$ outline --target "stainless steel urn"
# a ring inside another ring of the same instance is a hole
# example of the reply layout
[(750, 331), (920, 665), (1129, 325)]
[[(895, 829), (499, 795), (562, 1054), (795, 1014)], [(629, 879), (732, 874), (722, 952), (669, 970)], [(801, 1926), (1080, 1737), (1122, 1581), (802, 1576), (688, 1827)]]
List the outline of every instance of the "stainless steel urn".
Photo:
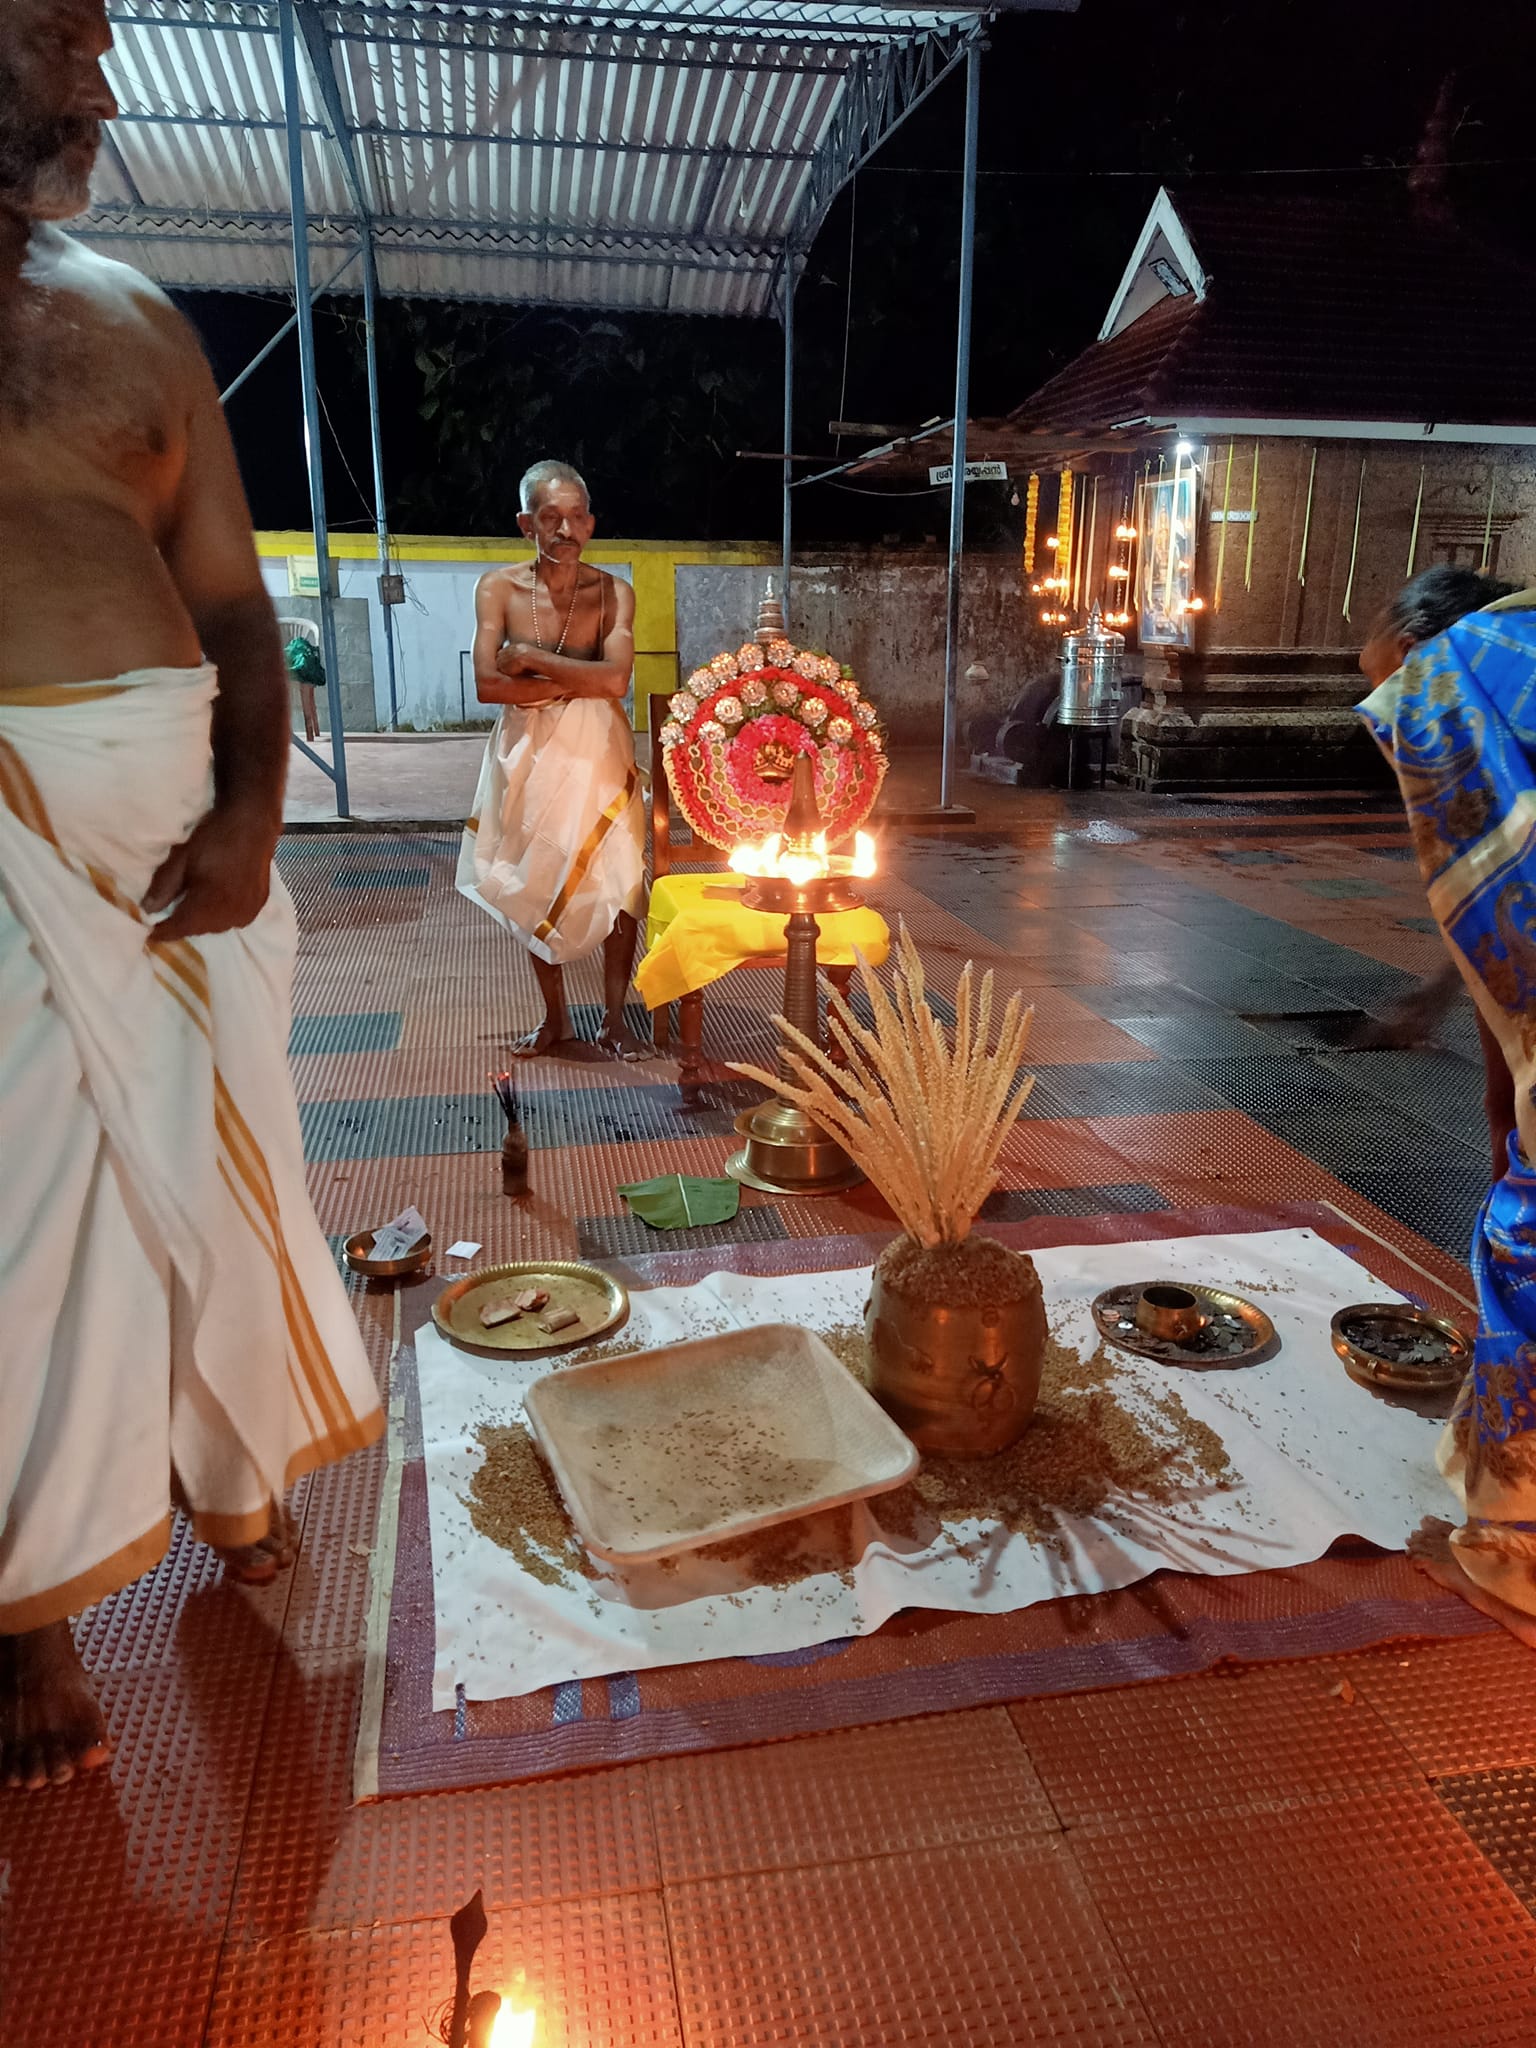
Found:
[(1122, 670), (1125, 640), (1120, 632), (1104, 627), (1098, 607), (1093, 608), (1086, 626), (1064, 636), (1061, 655), (1061, 692), (1057, 723), (1064, 727), (1107, 729), (1117, 724), (1122, 706)]

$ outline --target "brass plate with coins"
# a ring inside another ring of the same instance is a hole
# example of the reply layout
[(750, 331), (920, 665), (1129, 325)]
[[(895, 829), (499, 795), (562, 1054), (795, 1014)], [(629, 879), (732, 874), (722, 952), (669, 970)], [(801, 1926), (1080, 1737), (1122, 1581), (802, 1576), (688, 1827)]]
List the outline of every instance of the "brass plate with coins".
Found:
[(1138, 1326), (1137, 1311), (1143, 1291), (1172, 1283), (1152, 1281), (1131, 1283), (1107, 1289), (1092, 1302), (1092, 1318), (1100, 1335), (1121, 1349), (1162, 1363), (1197, 1369), (1233, 1368), (1260, 1362), (1279, 1347), (1272, 1319), (1252, 1303), (1229, 1291), (1182, 1281), (1176, 1284), (1196, 1300), (1207, 1319), (1203, 1328), (1184, 1342), (1160, 1338)]
[(1466, 1335), (1451, 1322), (1405, 1303), (1362, 1303), (1340, 1310), (1331, 1321), (1333, 1347), (1352, 1378), (1362, 1384), (1418, 1393), (1441, 1392), (1459, 1387), (1471, 1362), (1472, 1346)]
[[(433, 1320), (441, 1335), (460, 1349), (487, 1357), (546, 1355), (585, 1346), (621, 1327), (629, 1313), (629, 1296), (622, 1285), (593, 1266), (577, 1262), (531, 1261), (497, 1265), (464, 1275), (449, 1285), (432, 1305)], [(509, 1301), (530, 1290), (547, 1293), (548, 1303), (488, 1328), (480, 1318), (484, 1308)], [(579, 1320), (552, 1332), (544, 1324), (574, 1310)]]

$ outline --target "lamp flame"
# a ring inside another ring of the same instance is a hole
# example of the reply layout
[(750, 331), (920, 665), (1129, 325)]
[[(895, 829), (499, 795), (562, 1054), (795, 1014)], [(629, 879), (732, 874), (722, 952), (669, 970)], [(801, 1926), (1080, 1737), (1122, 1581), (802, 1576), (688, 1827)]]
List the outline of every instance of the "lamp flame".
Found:
[(783, 841), (783, 834), (771, 834), (760, 842), (744, 842), (733, 848), (730, 857), (730, 865), (733, 871), (749, 877), (769, 876), (778, 874), (777, 864)]
[(514, 2008), (504, 2000), (491, 2027), (490, 2048), (534, 2048), (537, 2014), (533, 2008)]
[(877, 873), (876, 845), (872, 835), (861, 831), (856, 834), (853, 858), (834, 858), (829, 852), (825, 833), (816, 833), (807, 841), (786, 841), (784, 834), (771, 834), (760, 842), (741, 842), (730, 851), (730, 870), (744, 877), (786, 880), (797, 887), (839, 872), (866, 879)]

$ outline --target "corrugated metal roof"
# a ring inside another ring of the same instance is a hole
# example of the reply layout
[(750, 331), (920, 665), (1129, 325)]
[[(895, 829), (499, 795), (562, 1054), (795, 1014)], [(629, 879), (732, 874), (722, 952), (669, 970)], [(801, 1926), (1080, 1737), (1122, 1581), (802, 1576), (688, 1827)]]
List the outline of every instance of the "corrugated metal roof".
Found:
[[(295, 0), (301, 27), (300, 108), (316, 281), (359, 239), (359, 207), (333, 128), (341, 128), (376, 236), (380, 289), (389, 293), (738, 314), (769, 309), (788, 246), (803, 250), (838, 186), (957, 58), (986, 10), (975, 6), (786, 5), (780, 0), (593, 0), (581, 7), (457, 4), (457, 0)], [(276, 0), (112, 0), (115, 43), (109, 73), (123, 110), (102, 157), (94, 207), (79, 231), (170, 286), (293, 290), (284, 109)], [(1074, 6), (1077, 0), (1003, 0), (1006, 5)]]

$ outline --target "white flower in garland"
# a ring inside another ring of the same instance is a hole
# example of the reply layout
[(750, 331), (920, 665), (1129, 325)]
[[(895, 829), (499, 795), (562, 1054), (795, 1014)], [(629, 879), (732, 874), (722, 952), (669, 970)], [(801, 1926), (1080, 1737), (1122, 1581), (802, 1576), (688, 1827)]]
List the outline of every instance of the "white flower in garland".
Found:
[(816, 697), (806, 697), (799, 706), (799, 715), (804, 722), (813, 728), (819, 727), (828, 718), (828, 707), (823, 699)]
[(691, 674), (684, 688), (696, 698), (702, 700), (716, 685), (715, 680), (707, 667), (701, 667)]
[(872, 705), (866, 702), (860, 702), (856, 708), (855, 713), (858, 723), (864, 730), (872, 732), (878, 721), (878, 715)]
[(819, 657), (817, 665), (817, 679), (831, 685), (836, 685), (841, 680), (841, 665), (829, 656)]
[(698, 707), (695, 698), (687, 691), (679, 691), (669, 699), (668, 710), (673, 719), (684, 720), (692, 716)]
[(733, 679), (738, 673), (738, 665), (736, 656), (728, 652), (723, 652), (712, 659), (708, 666), (713, 677), (720, 683)]
[(796, 655), (790, 665), (796, 673), (810, 681), (821, 680), (821, 659), (813, 653), (806, 652)]
[(768, 700), (768, 687), (758, 676), (751, 676), (743, 681), (740, 692), (742, 703), (750, 709), (761, 708)]
[(852, 673), (844, 671), (839, 678), (837, 686), (840, 692), (850, 704), (858, 704), (861, 696), (860, 688)]
[(736, 697), (726, 696), (717, 700), (714, 713), (716, 719), (726, 726), (737, 725), (742, 722), (744, 715), (743, 703)]
[(712, 718), (703, 723), (699, 729), (699, 738), (706, 742), (722, 742), (726, 737), (725, 727), (717, 720)]
[(827, 738), (837, 745), (846, 745), (853, 737), (854, 727), (848, 719), (839, 716), (831, 719), (827, 726)]
[(662, 725), (659, 736), (662, 747), (669, 749), (681, 743), (685, 736), (685, 727), (675, 719), (669, 719)]
[(792, 710), (798, 703), (801, 692), (798, 684), (787, 678), (781, 678), (772, 685), (770, 694), (774, 705), (783, 710)]
[(761, 664), (762, 650), (756, 641), (751, 641), (743, 644), (736, 655), (738, 673), (745, 674), (755, 669)]
[(767, 664), (774, 667), (787, 668), (793, 663), (795, 651), (791, 643), (783, 638), (769, 642), (766, 651)]

